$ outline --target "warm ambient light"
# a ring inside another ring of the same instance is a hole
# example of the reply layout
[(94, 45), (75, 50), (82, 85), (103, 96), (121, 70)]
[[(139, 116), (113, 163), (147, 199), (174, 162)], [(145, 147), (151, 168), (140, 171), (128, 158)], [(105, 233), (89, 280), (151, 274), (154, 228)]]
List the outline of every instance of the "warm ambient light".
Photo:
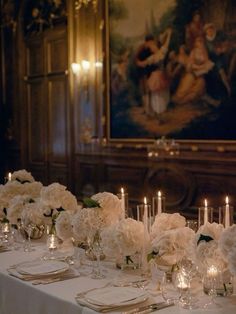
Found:
[(82, 60), (81, 63), (81, 64), (83, 71), (88, 72), (90, 68), (90, 62), (86, 60)]
[(147, 199), (148, 198), (144, 197), (144, 205), (147, 205)]
[(227, 206), (228, 204), (229, 206), (229, 197), (227, 195), (225, 201)]
[(78, 63), (73, 63), (71, 64), (72, 72), (75, 74), (79, 74), (79, 73), (81, 69), (81, 65)]

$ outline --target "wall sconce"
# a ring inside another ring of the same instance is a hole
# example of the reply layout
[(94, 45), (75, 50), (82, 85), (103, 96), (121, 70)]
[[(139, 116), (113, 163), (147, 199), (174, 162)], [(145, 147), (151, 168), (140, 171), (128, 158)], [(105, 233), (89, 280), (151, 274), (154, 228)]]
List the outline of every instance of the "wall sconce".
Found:
[(73, 63), (72, 62), (71, 67), (73, 74), (78, 75), (79, 75), (79, 74), (81, 70), (81, 65), (78, 63)]
[(89, 61), (85, 60), (83, 60), (82, 59), (81, 64), (75, 62), (71, 64), (72, 72), (76, 75), (80, 77), (82, 85), (86, 94), (86, 97), (88, 97), (89, 91), (89, 71), (91, 66)]

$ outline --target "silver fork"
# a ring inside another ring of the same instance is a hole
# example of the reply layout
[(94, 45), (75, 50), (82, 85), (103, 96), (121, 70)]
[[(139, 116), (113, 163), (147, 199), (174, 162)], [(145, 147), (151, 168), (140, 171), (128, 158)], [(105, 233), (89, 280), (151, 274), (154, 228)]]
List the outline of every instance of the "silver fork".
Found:
[(98, 287), (86, 290), (86, 291), (81, 292), (76, 295), (77, 298), (81, 298), (85, 296), (88, 292), (95, 291), (95, 290), (105, 288), (111, 285), (111, 284), (109, 281), (108, 283), (101, 287)]

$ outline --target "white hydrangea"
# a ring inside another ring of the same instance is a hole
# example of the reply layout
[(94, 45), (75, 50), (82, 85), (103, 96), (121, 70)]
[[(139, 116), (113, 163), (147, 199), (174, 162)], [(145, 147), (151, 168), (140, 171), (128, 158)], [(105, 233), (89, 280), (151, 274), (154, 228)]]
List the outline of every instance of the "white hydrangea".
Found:
[(51, 208), (52, 209), (57, 209), (62, 208), (65, 210), (69, 210), (73, 212), (77, 212), (78, 206), (76, 198), (70, 191), (66, 190), (66, 187), (58, 183), (53, 183), (46, 187), (43, 187), (41, 191), (41, 199), (43, 204)]
[(55, 227), (57, 236), (64, 241), (73, 237), (73, 232), (71, 222), (71, 213), (67, 211), (62, 211), (56, 219)]
[(160, 233), (153, 239), (151, 243), (153, 252), (157, 253), (156, 259), (157, 263), (169, 266), (173, 265), (179, 262), (184, 256), (188, 256), (192, 243), (195, 234), (193, 230), (187, 227), (182, 227), (163, 231), (160, 235)]
[(143, 243), (144, 233), (144, 227), (143, 223), (130, 218), (126, 218), (128, 219), (123, 219), (118, 222), (103, 229), (101, 233), (101, 236), (104, 252), (107, 256), (119, 257), (120, 255), (125, 256), (129, 256), (141, 251)]
[(7, 209), (7, 217), (11, 224), (15, 224), (16, 225), (18, 221), (18, 219), (21, 219), (21, 215), (24, 208), (26, 204), (30, 201), (31, 197), (27, 195), (17, 195), (11, 200)]
[(219, 240), (219, 247), (222, 253), (226, 258), (228, 262), (229, 268), (232, 274), (236, 275), (236, 224), (233, 225), (223, 231)]
[(86, 241), (88, 236), (93, 237), (94, 237), (97, 232), (98, 231), (102, 228), (103, 224), (103, 222), (101, 214), (101, 208), (83, 208), (80, 210), (78, 210), (76, 214), (72, 217), (72, 221), (73, 233), (75, 239), (80, 242), (84, 242)]
[(160, 237), (163, 232), (169, 230), (178, 228), (185, 227), (186, 223), (186, 218), (178, 213), (169, 214), (167, 213), (162, 213), (157, 215), (156, 214), (155, 220), (152, 226), (151, 231), (151, 235), (150, 233), (151, 239), (157, 238), (155, 237)]
[(227, 270), (227, 263), (219, 247), (219, 243), (218, 242), (224, 229), (223, 225), (215, 223), (207, 223), (199, 228), (195, 236), (193, 243), (192, 257), (195, 262), (198, 266), (200, 271), (204, 271), (208, 266), (213, 264), (218, 266), (222, 269)]
[(16, 180), (22, 182), (20, 183), (30, 182), (34, 182), (35, 180), (33, 176), (32, 176), (30, 172), (27, 172), (24, 168), (23, 170), (19, 170), (12, 173), (11, 180), (14, 181)]
[(102, 210), (103, 219), (105, 224), (108, 225), (116, 223), (122, 216), (122, 211), (121, 200), (115, 195), (111, 193), (107, 192), (104, 192), (93, 195), (91, 198), (98, 203)]
[(39, 226), (43, 224), (44, 224), (43, 218), (41, 214), (40, 207), (40, 202), (33, 202), (35, 203), (30, 203), (26, 204), (21, 214), (21, 220), (22, 218), (23, 225), (33, 224)]

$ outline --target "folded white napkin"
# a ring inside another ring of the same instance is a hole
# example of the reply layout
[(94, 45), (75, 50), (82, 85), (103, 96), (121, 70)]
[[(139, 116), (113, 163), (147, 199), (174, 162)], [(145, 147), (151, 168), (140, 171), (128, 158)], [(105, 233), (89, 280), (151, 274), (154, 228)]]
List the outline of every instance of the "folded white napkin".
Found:
[(79, 305), (85, 306), (98, 312), (107, 312), (114, 311), (118, 309), (130, 309), (140, 304), (144, 304), (148, 300), (148, 296), (146, 294), (144, 290), (128, 287), (107, 287), (105, 288), (101, 288), (95, 289), (86, 293), (81, 293), (76, 296), (76, 300)]

